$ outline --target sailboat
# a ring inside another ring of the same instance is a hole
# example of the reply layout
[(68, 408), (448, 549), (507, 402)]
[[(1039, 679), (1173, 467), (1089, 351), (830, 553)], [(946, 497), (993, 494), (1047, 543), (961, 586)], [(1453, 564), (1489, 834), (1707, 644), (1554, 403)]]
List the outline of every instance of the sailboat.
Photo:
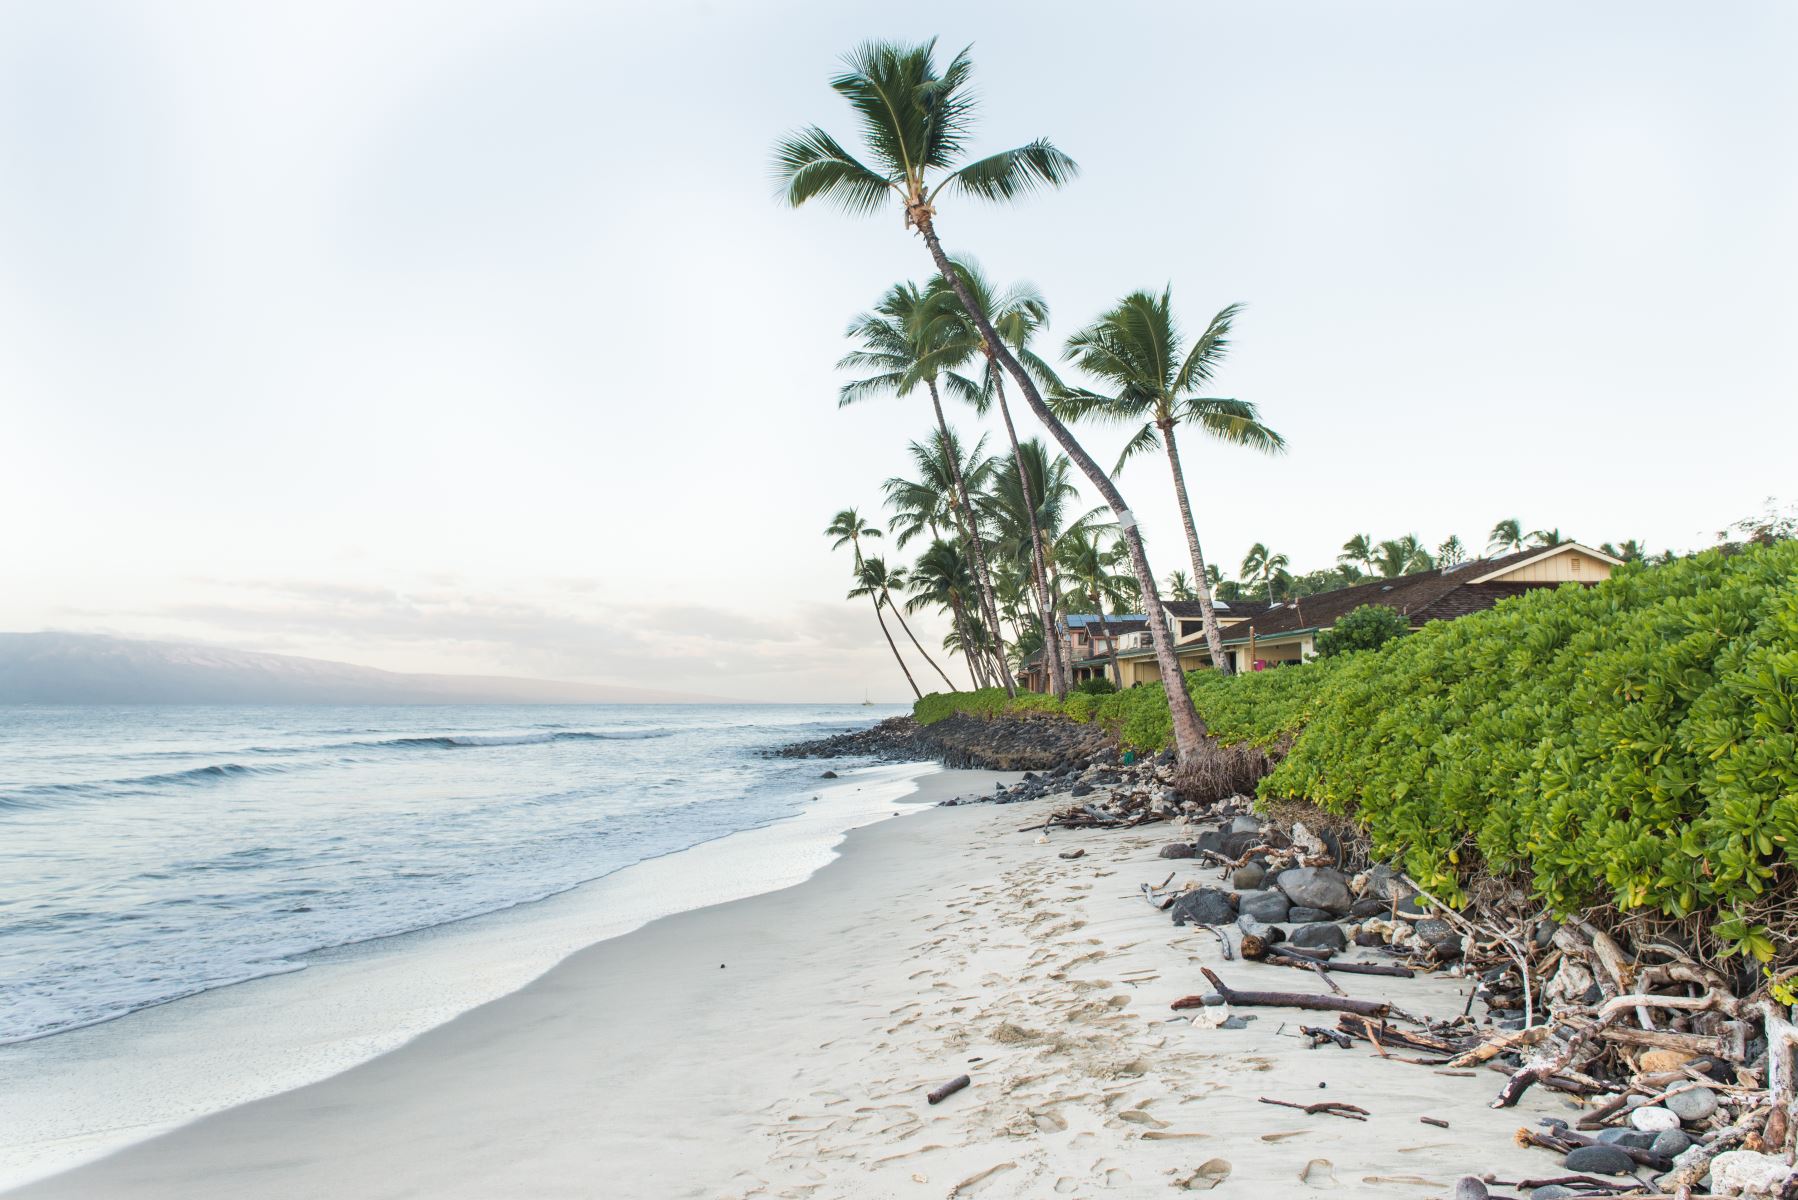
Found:
[(872, 702), (868, 697), (868, 693), (864, 689), (864, 699), (862, 702), (862, 706), (872, 706)]

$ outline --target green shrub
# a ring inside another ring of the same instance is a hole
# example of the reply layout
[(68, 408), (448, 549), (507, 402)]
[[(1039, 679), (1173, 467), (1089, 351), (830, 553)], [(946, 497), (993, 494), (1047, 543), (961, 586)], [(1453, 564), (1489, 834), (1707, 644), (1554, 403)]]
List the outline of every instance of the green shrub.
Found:
[(1798, 546), (1787, 543), (1727, 556), (1712, 551), (1657, 569), (1624, 568), (1600, 586), (1534, 590), (1482, 613), (1428, 627), (1377, 652), (1334, 659), (1329, 689), (1287, 758), (1261, 786), (1263, 797), (1300, 797), (1359, 820), (1380, 852), (1396, 854), (1419, 881), (1455, 896), (1476, 867), (1527, 877), (1537, 896), (1563, 913), (1600, 902), (1674, 916), (1710, 911), (1723, 916), (1716, 932), (1735, 950), (1768, 959), (1777, 948), (1758, 918), (1775, 883), (1790, 883), (1798, 845)]
[(1100, 676), (1084, 680), (1075, 685), (1073, 692), (1096, 696), (1114, 693), (1118, 690), (1115, 685), (1110, 679)]
[(990, 717), (1004, 711), (1008, 698), (1003, 688), (991, 687), (968, 692), (930, 693), (915, 702), (913, 716), (919, 725), (930, 725), (961, 711), (984, 717)]
[(1392, 608), (1380, 605), (1366, 604), (1351, 611), (1339, 619), (1332, 628), (1319, 633), (1315, 643), (1318, 657), (1329, 658), (1354, 651), (1377, 649), (1408, 632), (1408, 623), (1405, 617)]

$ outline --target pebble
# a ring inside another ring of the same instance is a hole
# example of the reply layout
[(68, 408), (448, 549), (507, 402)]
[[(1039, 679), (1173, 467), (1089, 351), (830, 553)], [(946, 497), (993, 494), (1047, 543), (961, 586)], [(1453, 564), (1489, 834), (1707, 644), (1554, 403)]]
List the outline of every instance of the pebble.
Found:
[(1718, 1108), (1718, 1098), (1711, 1089), (1700, 1086), (1668, 1096), (1662, 1103), (1683, 1122), (1698, 1122), (1714, 1114)]
[(1452, 1200), (1488, 1200), (1490, 1193), (1482, 1179), (1472, 1176), (1464, 1176), (1457, 1181), (1452, 1196)]
[(1681, 1121), (1679, 1116), (1669, 1109), (1654, 1105), (1644, 1105), (1630, 1110), (1630, 1122), (1636, 1129), (1652, 1134), (1679, 1128)]
[(1564, 1164), (1569, 1171), (1577, 1173), (1590, 1172), (1601, 1174), (1620, 1175), (1630, 1173), (1635, 1166), (1634, 1160), (1619, 1147), (1601, 1144), (1574, 1148), (1566, 1157)]

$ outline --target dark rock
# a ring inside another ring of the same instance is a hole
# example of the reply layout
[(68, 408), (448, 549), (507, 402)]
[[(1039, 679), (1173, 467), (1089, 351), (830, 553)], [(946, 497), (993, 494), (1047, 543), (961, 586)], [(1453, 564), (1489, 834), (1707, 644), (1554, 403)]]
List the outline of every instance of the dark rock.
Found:
[(1261, 844), (1261, 836), (1255, 832), (1232, 832), (1223, 835), (1221, 853), (1227, 858), (1233, 860), (1241, 857), (1252, 848)]
[(1171, 843), (1163, 846), (1159, 852), (1159, 857), (1165, 859), (1189, 859), (1195, 857), (1195, 848), (1192, 844), (1180, 843)]
[(1601, 1144), (1577, 1147), (1566, 1156), (1563, 1164), (1570, 1172), (1581, 1173), (1588, 1172), (1612, 1175), (1624, 1175), (1632, 1172), (1636, 1163), (1631, 1157), (1615, 1146)]
[(1074, 785), (1070, 790), (1071, 795), (1075, 797), (1079, 797), (1092, 794), (1096, 789), (1091, 783), (1083, 781)]
[(1341, 950), (1347, 947), (1347, 938), (1341, 927), (1333, 923), (1321, 922), (1301, 926), (1293, 930), (1290, 937), (1291, 943), (1295, 946), (1308, 949), (1324, 949)]
[(1448, 922), (1435, 918), (1427, 918), (1417, 922), (1414, 928), (1418, 938), (1440, 958), (1458, 958), (1462, 952), (1460, 933)]
[(1417, 919), (1428, 915), (1428, 908), (1417, 896), (1407, 896), (1397, 902), (1395, 910), (1400, 917), (1412, 919)]
[(827, 779), (834, 779), (839, 778), (838, 774), (832, 770), (826, 770), (821, 774), (820, 778)]
[(1213, 829), (1201, 833), (1195, 844), (1197, 849), (1214, 853), (1223, 853), (1224, 836), (1220, 831)]
[(1237, 924), (1243, 935), (1260, 937), (1267, 944), (1277, 944), (1286, 940), (1286, 931), (1279, 926), (1265, 923), (1245, 915), (1238, 918)]
[(1184, 893), (1175, 901), (1170, 910), (1174, 924), (1182, 926), (1187, 924), (1220, 925), (1234, 923), (1237, 918), (1236, 907), (1225, 893), (1212, 888), (1201, 888)]
[(1530, 1194), (1530, 1200), (1567, 1200), (1580, 1197), (1585, 1194), (1577, 1192), (1568, 1186), (1557, 1184), (1549, 1184), (1533, 1189)]
[(1590, 1006), (1600, 1003), (1604, 997), (1603, 991), (1597, 983), (1590, 985), (1582, 995), (1581, 1000), (1582, 1004)]
[(1246, 893), (1241, 896), (1238, 907), (1242, 915), (1266, 923), (1276, 923), (1288, 920), (1290, 908), (1289, 902), (1283, 894), (1276, 891)]
[(1072, 860), (1080, 858), (1084, 856), (1086, 852), (1083, 848), (1076, 848), (1060, 852), (1059, 857), (1065, 860)]
[(1655, 1140), (1655, 1135), (1630, 1128), (1606, 1128), (1596, 1133), (1596, 1138), (1599, 1143), (1607, 1145), (1618, 1145), (1634, 1149), (1649, 1150)]
[(1258, 864), (1248, 863), (1234, 871), (1232, 878), (1232, 887), (1239, 891), (1247, 891), (1259, 889), (1265, 881), (1265, 868)]
[(1238, 1015), (1232, 1015), (1219, 1024), (1218, 1028), (1229, 1030), (1241, 1030), (1247, 1028), (1249, 1022), (1245, 1017)]
[(1697, 1087), (1669, 1095), (1662, 1103), (1686, 1124), (1701, 1121), (1715, 1113), (1719, 1105), (1717, 1095), (1707, 1087)]
[(1348, 916), (1359, 919), (1383, 915), (1388, 911), (1389, 902), (1373, 896), (1366, 896), (1355, 901), (1349, 911)]
[(1261, 828), (1261, 823), (1259, 819), (1248, 815), (1239, 815), (1231, 821), (1230, 832), (1235, 834), (1252, 833), (1258, 834)]
[(1682, 1130), (1666, 1130), (1656, 1135), (1648, 1148), (1655, 1153), (1671, 1158), (1683, 1152), (1694, 1144), (1693, 1139)]
[(1353, 940), (1357, 946), (1366, 947), (1378, 947), (1386, 944), (1383, 938), (1380, 934), (1370, 931), (1357, 932)]
[(1289, 918), (1292, 922), (1305, 924), (1329, 921), (1333, 915), (1324, 909), (1295, 905), (1290, 910)]
[(1276, 879), (1277, 885), (1295, 905), (1337, 912), (1347, 912), (1352, 903), (1347, 878), (1335, 868), (1294, 868), (1280, 872)]
[(1558, 923), (1549, 918), (1543, 918), (1536, 924), (1533, 934), (1533, 941), (1538, 948), (1545, 949), (1552, 943), (1553, 938), (1559, 927)]

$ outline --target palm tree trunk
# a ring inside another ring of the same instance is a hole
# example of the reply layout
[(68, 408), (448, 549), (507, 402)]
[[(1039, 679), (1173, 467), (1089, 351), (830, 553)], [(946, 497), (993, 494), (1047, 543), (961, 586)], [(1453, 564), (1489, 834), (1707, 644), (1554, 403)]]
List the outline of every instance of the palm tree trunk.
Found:
[[(973, 508), (957, 454), (953, 445), (941, 404), (936, 382), (933, 377), (927, 383), (938, 423), (946, 457), (950, 463), (955, 485), (965, 516), (975, 568), (976, 583), (983, 615), (996, 641), (1002, 638), (983, 542), (978, 528), (979, 520)], [(1016, 696), (1016, 686), (1000, 646), (994, 660), (1009, 696)]]
[[(1034, 570), (1032, 574), (1040, 608), (1046, 613), (1049, 608), (1047, 592), (1047, 570), (1043, 559), (1042, 542), (1035, 504), (1027, 471), (1022, 461), (1014, 425), (1010, 415), (1001, 373), (994, 372), (996, 394), (1028, 517)], [(1064, 698), (1070, 685), (1070, 674), (1064, 664), (1058, 639), (1050, 639), (1045, 633), (1046, 665), (1054, 694), (1059, 698)]]
[(1091, 595), (1102, 636), (1106, 639), (1108, 657), (1113, 677), (1114, 686), (1122, 691), (1121, 667), (1118, 660), (1115, 647), (1104, 612), (1102, 594), (1096, 590)]
[(898, 650), (891, 636), (881, 611), (883, 606), (879, 598), (871, 593), (870, 598), (876, 609), (877, 618), (891, 650), (900, 666), (917, 699), (922, 699), (922, 694)]
[(1229, 660), (1224, 656), (1219, 626), (1216, 617), (1202, 553), (1196, 531), (1175, 439), (1173, 421), (1158, 422), (1167, 454), (1195, 578), (1204, 634), (1214, 668), (1225, 674), (1231, 673)]
[(945, 684), (952, 692), (956, 690), (953, 683), (942, 669), (930, 656), (920, 644), (904, 619), (901, 611), (896, 605), (892, 604), (890, 594), (883, 589), (883, 594), (905, 633), (919, 653), (942, 678)]
[(980, 656), (976, 655), (974, 646), (961, 604), (957, 601), (952, 601), (952, 611), (955, 627), (961, 640), (962, 655), (969, 670), (973, 685), (977, 690), (989, 685), (983, 669), (984, 665)]
[(1186, 688), (1136, 521), (1114, 483), (1046, 404), (1025, 370), (999, 337), (990, 320), (948, 258), (936, 234), (928, 204), (910, 206), (907, 213), (925, 241), (937, 269), (949, 283), (983, 335), (993, 344), (1000, 360), (1019, 387), (1033, 413), (1087, 477), (1116, 516), (1141, 593), (1151, 637), (1166, 690), (1177, 759), (1186, 761), (1198, 754), (1207, 732)]

